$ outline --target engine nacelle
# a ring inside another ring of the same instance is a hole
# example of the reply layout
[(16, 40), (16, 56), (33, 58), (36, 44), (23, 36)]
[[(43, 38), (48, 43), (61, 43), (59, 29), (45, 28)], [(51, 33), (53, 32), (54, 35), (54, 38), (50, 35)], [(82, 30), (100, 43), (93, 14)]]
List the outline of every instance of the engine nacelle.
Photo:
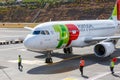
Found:
[(99, 42), (101, 43), (96, 44), (94, 48), (95, 54), (96, 56), (101, 57), (106, 57), (112, 54), (115, 50), (115, 45), (111, 42)]

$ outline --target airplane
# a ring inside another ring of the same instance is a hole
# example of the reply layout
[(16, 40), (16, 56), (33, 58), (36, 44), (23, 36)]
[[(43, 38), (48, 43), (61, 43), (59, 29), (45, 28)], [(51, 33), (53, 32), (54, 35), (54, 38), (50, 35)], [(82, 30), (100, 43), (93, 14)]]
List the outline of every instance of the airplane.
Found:
[(72, 53), (72, 47), (84, 47), (92, 45), (94, 45), (94, 54), (99, 57), (106, 57), (111, 55), (115, 50), (116, 49), (115, 46), (117, 42), (120, 38), (120, 36), (115, 36), (116, 32), (118, 32), (120, 29), (120, 0), (117, 0), (113, 10), (112, 14), (110, 18), (106, 20), (84, 20), (66, 21), (53, 21), (42, 23), (33, 28), (27, 27), (26, 28), (33, 31), (32, 32), (32, 33), (27, 35), (23, 42), (25, 47), (29, 50), (34, 51), (47, 51), (49, 57), (46, 57), (45, 61), (47, 62), (45, 63), (51, 63), (52, 61), (52, 60), (48, 58), (51, 58), (51, 56), (50, 56), (53, 50), (58, 49), (63, 49), (64, 53)]

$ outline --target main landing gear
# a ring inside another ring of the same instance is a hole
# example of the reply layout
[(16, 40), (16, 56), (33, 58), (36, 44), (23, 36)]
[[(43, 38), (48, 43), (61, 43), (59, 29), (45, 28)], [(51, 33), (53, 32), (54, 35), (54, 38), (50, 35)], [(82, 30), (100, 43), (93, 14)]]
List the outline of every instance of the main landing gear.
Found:
[(45, 58), (45, 63), (53, 63), (51, 56), (52, 51), (48, 51), (48, 54), (46, 60)]
[(73, 49), (71, 48), (73, 47), (68, 47), (63, 49), (64, 53), (68, 54), (72, 54)]

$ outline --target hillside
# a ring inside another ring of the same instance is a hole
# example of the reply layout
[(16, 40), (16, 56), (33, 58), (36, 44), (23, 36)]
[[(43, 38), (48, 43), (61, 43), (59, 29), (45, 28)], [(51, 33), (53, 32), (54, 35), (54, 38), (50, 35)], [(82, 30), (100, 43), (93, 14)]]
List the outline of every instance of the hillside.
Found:
[(108, 16), (110, 16), (114, 6), (116, 0), (77, 0), (74, 2), (69, 2), (52, 4), (46, 3), (42, 8), (40, 3), (34, 3), (34, 5), (32, 4), (23, 4), (11, 6), (4, 6), (6, 7), (2, 6), (0, 8), (0, 22), (45, 22), (50, 20), (50, 19), (54, 21), (63, 20), (76, 20), (93, 19), (106, 19), (110, 17)]

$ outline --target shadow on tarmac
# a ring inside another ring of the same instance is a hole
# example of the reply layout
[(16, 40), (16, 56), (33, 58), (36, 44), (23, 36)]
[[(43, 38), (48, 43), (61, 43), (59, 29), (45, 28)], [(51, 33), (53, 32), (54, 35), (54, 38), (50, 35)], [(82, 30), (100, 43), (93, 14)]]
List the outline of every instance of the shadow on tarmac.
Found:
[[(61, 73), (68, 72), (74, 70), (79, 69), (79, 62), (81, 55), (76, 55), (72, 54), (74, 55), (69, 55), (69, 56), (64, 54), (58, 53), (53, 53), (52, 56), (53, 58), (53, 56), (58, 57), (65, 59), (67, 60), (64, 60), (56, 63), (40, 66), (39, 66), (28, 71), (27, 73), (30, 74), (52, 74)], [(112, 57), (116, 57), (120, 56), (119, 51), (120, 53), (120, 49), (118, 49), (113, 53), (115, 54), (113, 54), (109, 57), (103, 58), (99, 58), (97, 57), (93, 54), (82, 55), (82, 56), (85, 60), (86, 62), (86, 66), (92, 65), (97, 63), (102, 65), (107, 66), (109, 67), (110, 61), (110, 60)], [(42, 58), (44, 57), (45, 59), (45, 54), (43, 57), (43, 55), (41, 56), (36, 56), (36, 58)], [(120, 59), (119, 58), (116, 64), (120, 63)], [(71, 58), (69, 57), (76, 57), (74, 58), (68, 59), (65, 58)]]
[(81, 77), (88, 79), (89, 77), (84, 75)]
[(0, 65), (0, 69), (8, 68), (9, 67), (1, 66)]
[(113, 76), (118, 77), (120, 78), (120, 76), (116, 74), (112, 74)]

